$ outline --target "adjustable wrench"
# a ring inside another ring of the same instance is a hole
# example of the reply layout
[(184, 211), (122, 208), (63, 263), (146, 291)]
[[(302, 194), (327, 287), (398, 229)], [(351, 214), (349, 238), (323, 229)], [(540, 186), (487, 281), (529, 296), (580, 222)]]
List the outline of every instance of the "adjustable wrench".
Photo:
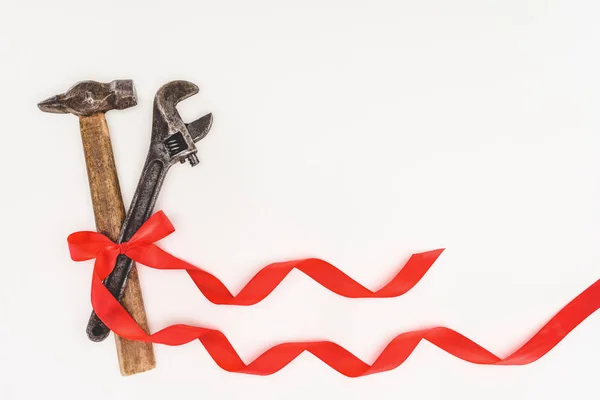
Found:
[[(149, 150), (136, 191), (117, 240), (118, 243), (129, 241), (135, 233), (151, 215), (157, 198), (166, 175), (171, 166), (178, 162), (184, 163), (187, 159), (192, 167), (199, 163), (195, 143), (207, 135), (211, 127), (213, 119), (212, 114), (208, 114), (189, 124), (184, 123), (176, 108), (177, 103), (197, 93), (199, 89), (195, 84), (185, 81), (172, 81), (161, 87), (157, 92), (154, 102), (151, 141)], [(122, 296), (126, 281), (133, 264), (132, 260), (124, 255), (119, 255), (114, 269), (104, 282), (109, 291), (120, 301)], [(87, 328), (87, 334), (91, 341), (103, 341), (110, 333), (109, 328), (92, 312)]]

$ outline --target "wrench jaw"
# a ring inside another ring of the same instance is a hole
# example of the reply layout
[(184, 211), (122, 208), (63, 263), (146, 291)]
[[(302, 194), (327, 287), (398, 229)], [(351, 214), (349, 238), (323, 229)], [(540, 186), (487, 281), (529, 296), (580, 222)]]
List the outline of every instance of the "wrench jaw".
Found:
[[(212, 125), (213, 118), (211, 113), (206, 115), (189, 124), (185, 124), (185, 133), (177, 132), (168, 139), (166, 143), (171, 144), (177, 141), (182, 147), (184, 141), (187, 146), (187, 151), (185, 150), (181, 153), (175, 153), (182, 165), (187, 159), (192, 167), (196, 166), (199, 162), (197, 155), (197, 150), (195, 143), (199, 141), (207, 135)], [(175, 146), (175, 152), (177, 152), (179, 146)]]
[(192, 138), (194, 143), (198, 142), (206, 136), (210, 130), (213, 122), (213, 116), (211, 112), (193, 122), (185, 125)]
[(159, 89), (155, 98), (154, 105), (152, 137), (153, 147), (157, 147), (161, 159), (169, 166), (178, 162), (183, 163), (188, 160), (193, 167), (199, 163), (195, 143), (207, 134), (212, 124), (212, 114), (207, 115), (189, 124), (185, 124), (175, 106), (181, 101), (197, 93), (200, 89), (194, 84), (187, 81), (174, 81), (168, 83)]

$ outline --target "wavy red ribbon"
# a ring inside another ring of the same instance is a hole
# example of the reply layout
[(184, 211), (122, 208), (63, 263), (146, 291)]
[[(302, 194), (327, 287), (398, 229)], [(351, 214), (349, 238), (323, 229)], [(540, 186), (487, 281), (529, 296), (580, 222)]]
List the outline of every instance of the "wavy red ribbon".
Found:
[(527, 342), (509, 356), (501, 358), (454, 330), (444, 327), (437, 327), (401, 333), (391, 340), (374, 362), (369, 365), (342, 347), (330, 341), (308, 341), (284, 343), (273, 346), (248, 364), (244, 363), (223, 333), (217, 330), (182, 324), (172, 325), (150, 335), (141, 328), (101, 282), (110, 274), (119, 254), (124, 254), (139, 263), (157, 269), (185, 269), (201, 292), (215, 304), (246, 305), (255, 304), (265, 298), (287, 275), (292, 269), (297, 268), (331, 291), (349, 298), (395, 297), (406, 293), (421, 279), (443, 250), (439, 250), (413, 255), (399, 273), (384, 287), (373, 293), (330, 264), (318, 259), (309, 259), (271, 264), (257, 273), (237, 295), (233, 296), (220, 280), (209, 273), (167, 253), (153, 243), (175, 231), (164, 212), (160, 211), (151, 217), (127, 243), (116, 244), (100, 233), (87, 231), (77, 232), (69, 236), (68, 241), (71, 257), (75, 261), (95, 260), (91, 293), (92, 306), (100, 319), (114, 332), (122, 338), (175, 346), (185, 344), (197, 339), (201, 342), (216, 363), (225, 371), (258, 375), (270, 375), (280, 370), (306, 350), (340, 373), (349, 377), (358, 377), (395, 369), (407, 359), (421, 340), (426, 340), (454, 356), (471, 363), (489, 365), (524, 365), (536, 361), (550, 351), (577, 326), (600, 307), (600, 279), (589, 287), (563, 308)]

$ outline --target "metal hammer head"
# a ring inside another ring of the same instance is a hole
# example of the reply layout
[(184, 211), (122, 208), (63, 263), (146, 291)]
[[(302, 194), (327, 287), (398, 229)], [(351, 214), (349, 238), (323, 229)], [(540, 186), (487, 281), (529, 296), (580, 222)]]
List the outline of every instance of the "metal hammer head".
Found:
[(131, 107), (137, 104), (136, 94), (132, 80), (115, 80), (109, 83), (104, 83), (93, 81), (85, 81), (79, 82), (73, 86), (63, 94), (56, 95), (39, 103), (38, 106), (43, 112), (58, 113), (70, 113), (80, 116), (87, 116), (99, 113), (104, 113), (110, 110), (115, 109), (119, 110)]
[(195, 143), (204, 137), (210, 129), (213, 121), (212, 114), (208, 114), (189, 124), (184, 123), (175, 106), (181, 101), (197, 93), (200, 89), (194, 84), (187, 81), (172, 81), (162, 86), (155, 96), (154, 105), (152, 135), (152, 145), (157, 146), (170, 165), (178, 161), (184, 163), (187, 158), (192, 166), (198, 165), (197, 150)]

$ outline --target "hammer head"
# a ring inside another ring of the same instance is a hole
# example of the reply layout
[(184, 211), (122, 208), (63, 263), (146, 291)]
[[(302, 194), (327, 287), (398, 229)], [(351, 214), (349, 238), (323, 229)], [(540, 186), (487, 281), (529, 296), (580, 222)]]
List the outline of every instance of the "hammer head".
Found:
[(137, 105), (137, 100), (134, 86), (132, 80), (115, 80), (109, 83), (104, 83), (93, 81), (85, 81), (79, 82), (73, 86), (63, 94), (56, 95), (39, 103), (38, 106), (43, 112), (58, 113), (70, 113), (80, 116), (87, 116), (99, 113), (104, 113), (110, 110), (115, 109), (119, 110), (128, 108)]

